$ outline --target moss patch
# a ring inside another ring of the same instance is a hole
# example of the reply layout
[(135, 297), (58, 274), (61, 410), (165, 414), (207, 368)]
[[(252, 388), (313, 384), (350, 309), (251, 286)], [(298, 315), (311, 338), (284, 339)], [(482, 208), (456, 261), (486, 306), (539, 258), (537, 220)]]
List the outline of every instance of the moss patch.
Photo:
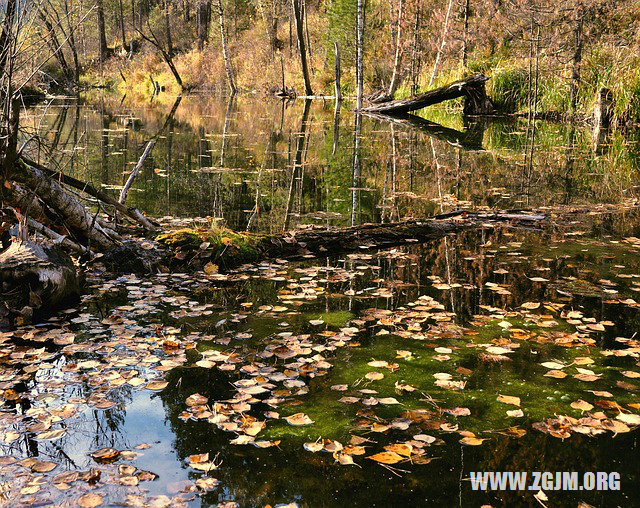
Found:
[(173, 249), (188, 252), (197, 250), (202, 253), (206, 253), (210, 255), (201, 257), (210, 257), (212, 262), (225, 266), (234, 266), (244, 263), (259, 260), (260, 254), (257, 244), (261, 236), (247, 233), (239, 233), (223, 227), (215, 227), (208, 230), (200, 230), (185, 228), (162, 234), (156, 237), (157, 241)]

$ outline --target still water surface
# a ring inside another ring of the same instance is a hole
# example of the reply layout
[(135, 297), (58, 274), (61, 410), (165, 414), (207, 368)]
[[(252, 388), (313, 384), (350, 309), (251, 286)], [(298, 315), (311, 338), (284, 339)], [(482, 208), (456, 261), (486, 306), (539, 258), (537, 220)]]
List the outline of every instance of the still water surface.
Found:
[[(307, 506), (521, 506), (538, 506), (531, 492), (474, 493), (468, 481), (470, 471), (620, 471), (622, 489), (616, 492), (548, 492), (550, 506), (577, 506), (581, 500), (596, 506), (640, 506), (637, 431), (576, 432), (557, 438), (535, 426), (560, 414), (578, 419), (587, 415), (569, 404), (582, 399), (592, 405), (597, 421), (614, 420), (621, 413), (638, 414), (637, 381), (625, 373), (636, 371), (637, 294), (640, 289), (640, 216), (630, 213), (596, 215), (546, 232), (490, 227), (421, 245), (299, 262), (266, 262), (228, 277), (178, 274), (105, 280), (100, 274), (89, 275), (90, 293), (76, 309), (39, 327), (18, 330), (22, 343), (5, 342), (5, 382), (11, 383), (9, 372), (26, 373), (20, 403), (6, 402), (2, 413), (3, 455), (52, 461), (59, 465), (46, 477), (98, 467), (105, 468), (95, 488), (76, 480), (68, 490), (45, 486), (36, 493), (7, 494), (10, 503), (71, 500), (89, 491), (101, 493), (106, 504), (147, 502), (211, 506), (229, 500), (245, 507), (294, 502)], [(134, 107), (111, 97), (85, 104), (54, 104), (36, 109), (32, 125), (46, 132), (48, 144), (33, 154), (77, 177), (117, 192), (152, 136), (158, 140), (130, 194), (129, 203), (174, 225), (220, 223), (237, 230), (275, 232), (305, 224), (345, 225), (393, 221), (470, 207), (505, 209), (621, 202), (635, 197), (640, 153), (636, 139), (614, 134), (595, 147), (590, 131), (557, 124), (528, 124), (526, 119), (466, 123), (454, 114), (432, 111), (429, 122), (396, 122), (364, 117), (356, 146), (355, 118), (346, 108), (336, 117), (331, 103), (290, 104), (242, 98), (229, 104), (213, 98), (185, 97), (169, 117), (173, 102)], [(331, 452), (303, 449), (320, 438), (365, 446), (365, 454), (351, 454), (355, 464), (341, 466)], [(62, 422), (48, 420), (51, 429), (67, 428), (62, 438), (44, 441), (28, 426), (66, 405), (75, 407), (76, 413)], [(193, 485), (205, 473), (191, 466), (189, 456), (205, 453), (215, 459), (217, 486), (204, 494)], [(412, 447), (411, 458), (386, 468), (366, 458), (402, 442)], [(159, 475), (156, 480), (123, 487), (115, 468), (124, 464)], [(102, 447), (138, 451), (138, 458), (121, 457), (113, 465), (99, 466), (88, 454)], [(252, 423), (266, 422), (255, 438), (268, 447), (230, 443)], [(33, 481), (20, 465), (3, 466), (4, 483)], [(283, 418), (302, 412), (315, 422), (307, 426), (288, 425)], [(33, 343), (39, 332), (48, 338), (73, 335), (73, 343)], [(147, 381), (165, 378), (167, 387), (148, 391), (131, 376)], [(39, 359), (35, 373), (18, 363), (26, 354)], [(186, 402), (195, 392), (207, 398), (207, 410)], [(215, 408), (234, 424), (226, 427), (206, 412)], [(267, 388), (247, 397), (241, 380)], [(465, 435), (487, 440), (475, 447), (459, 443)], [(498, 395), (519, 397), (520, 406), (498, 402)], [(566, 378), (545, 376), (551, 370), (565, 372)]]

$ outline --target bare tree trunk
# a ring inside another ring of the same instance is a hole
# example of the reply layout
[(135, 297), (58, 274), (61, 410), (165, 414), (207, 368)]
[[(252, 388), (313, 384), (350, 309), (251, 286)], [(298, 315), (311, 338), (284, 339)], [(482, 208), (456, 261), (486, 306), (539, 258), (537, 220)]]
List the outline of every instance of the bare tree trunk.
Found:
[(364, 6), (363, 4), (364, 0), (357, 0), (357, 23), (356, 46), (356, 85), (357, 93), (356, 110), (358, 111), (362, 109), (363, 92), (363, 45), (364, 23)]
[(470, 4), (470, 0), (464, 0), (463, 15), (463, 30), (462, 53), (462, 65), (463, 69), (467, 69), (468, 53), (468, 40), (469, 18)]
[(217, 0), (218, 13), (219, 17), (219, 24), (223, 57), (225, 66), (225, 70), (227, 78), (227, 82), (232, 96), (237, 92), (234, 76), (231, 59), (230, 57), (226, 39), (226, 35), (224, 19), (224, 13), (222, 4), (222, 0)]
[(125, 28), (124, 15), (123, 0), (119, 0), (119, 26), (121, 34), (122, 47), (126, 50), (127, 45), (126, 41)]
[(197, 7), (196, 18), (198, 38), (198, 49), (202, 50), (205, 44), (208, 40), (209, 23), (210, 13), (210, 0), (198, 0)]
[(164, 14), (165, 34), (167, 46), (167, 51), (170, 56), (173, 56), (174, 52), (172, 42), (170, 21), (169, 6), (169, 0), (164, 0)]
[(437, 75), (437, 71), (440, 59), (445, 46), (448, 32), (449, 21), (453, 2), (453, 0), (449, 0), (448, 6), (445, 18), (440, 46), (439, 46), (438, 50), (434, 64), (431, 77), (428, 86), (431, 87)]
[(74, 65), (74, 80), (76, 84), (79, 82), (80, 68), (76, 43), (75, 36), (75, 28), (74, 23), (69, 10), (68, 0), (64, 0), (63, 4), (65, 16), (67, 21), (69, 33), (68, 42), (69, 47), (72, 54)]
[(582, 47), (583, 43), (582, 38), (584, 12), (581, 0), (579, 0), (575, 8), (574, 46), (574, 52), (572, 60), (572, 73), (570, 87), (570, 112), (575, 113), (577, 108), (578, 94), (578, 90), (580, 78), (580, 71), (582, 55)]
[(400, 4), (398, 12), (396, 32), (396, 39), (394, 63), (392, 77), (388, 92), (388, 94), (392, 100), (399, 83), (399, 75), (398, 77), (399, 70), (401, 47), (401, 28), (404, 4), (404, 0), (400, 0)]
[(64, 55), (64, 53), (54, 28), (52, 24), (44, 10), (39, 9), (38, 13), (41, 20), (45, 26), (48, 35), (47, 40), (52, 53), (58, 62), (66, 81), (72, 81), (72, 73)]
[(334, 40), (335, 64), (335, 92), (336, 102), (340, 103), (342, 99), (341, 86), (341, 82), (340, 55), (338, 44)]
[(96, 7), (97, 5), (97, 18), (98, 34), (99, 56), (99, 60), (102, 65), (105, 62), (107, 57), (107, 50), (106, 33), (103, 0), (97, 0)]
[(419, 40), (419, 28), (420, 10), (421, 6), (419, 2), (416, 6), (413, 40), (412, 47), (411, 74), (411, 83), (412, 81), (411, 91), (412, 95), (416, 94), (418, 90), (418, 79), (420, 68), (420, 59), (418, 50)]
[(308, 96), (312, 96), (313, 92), (310, 81), (309, 71), (307, 62), (306, 47), (305, 42), (304, 27), (299, 0), (292, 0), (293, 9), (300, 54), (302, 70), (305, 87), (305, 94)]
[(312, 74), (314, 74), (312, 58), (311, 44), (310, 39), (308, 26), (307, 11), (306, 0), (301, 0), (301, 7), (302, 17), (304, 29), (306, 40), (306, 47), (310, 69)]
[(181, 89), (184, 89), (184, 85), (180, 75), (177, 69), (174, 64), (172, 57), (163, 47), (153, 32), (151, 30), (151, 38), (145, 34), (140, 30), (136, 29), (142, 38), (151, 44), (159, 51), (165, 62), (170, 69), (177, 83)]

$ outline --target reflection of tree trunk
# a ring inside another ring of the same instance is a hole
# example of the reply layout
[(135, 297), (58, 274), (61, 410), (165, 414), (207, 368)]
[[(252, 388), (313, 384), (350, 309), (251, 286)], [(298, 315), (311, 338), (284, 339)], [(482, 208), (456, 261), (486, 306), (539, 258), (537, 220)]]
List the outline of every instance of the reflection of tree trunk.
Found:
[(361, 171), (360, 147), (361, 133), (361, 127), (362, 115), (359, 113), (355, 113), (354, 145), (353, 170), (352, 177), (352, 203), (351, 226), (355, 226), (357, 222), (356, 217), (358, 205), (360, 175)]
[(311, 99), (305, 100), (300, 129), (297, 135), (295, 159), (293, 165), (286, 208), (286, 213), (283, 227), (283, 231), (287, 231), (290, 226), (290, 220), (294, 199), (295, 183), (300, 177), (302, 167), (304, 163), (304, 155), (308, 125), (308, 119), (311, 103)]
[(336, 153), (339, 141), (340, 114), (341, 106), (341, 102), (336, 102), (334, 113), (333, 137), (332, 155), (335, 155)]
[(292, 0), (292, 3), (295, 21), (297, 35), (303, 76), (305, 87), (305, 94), (312, 97), (313, 93), (311, 85), (307, 60), (306, 48), (304, 31), (304, 27), (301, 10), (299, 2), (301, 0)]
[(228, 99), (223, 128), (221, 148), (220, 151), (220, 167), (225, 167), (225, 156), (228, 137), (228, 132), (231, 114), (234, 102), (234, 96), (232, 95)]

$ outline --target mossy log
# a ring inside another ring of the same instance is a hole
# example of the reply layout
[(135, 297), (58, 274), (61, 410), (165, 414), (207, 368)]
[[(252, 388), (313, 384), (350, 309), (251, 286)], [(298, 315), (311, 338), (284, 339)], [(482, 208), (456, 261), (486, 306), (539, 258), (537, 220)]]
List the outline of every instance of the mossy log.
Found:
[(271, 258), (291, 259), (312, 256), (327, 256), (369, 249), (383, 249), (414, 242), (423, 242), (472, 228), (477, 228), (489, 223), (506, 223), (524, 225), (528, 228), (547, 218), (543, 215), (520, 214), (514, 213), (472, 214), (460, 211), (425, 220), (413, 220), (384, 224), (367, 224), (344, 228), (326, 228), (314, 227), (297, 230), (281, 235), (263, 235), (234, 232), (225, 228), (206, 230), (182, 229), (160, 235), (155, 239), (169, 249), (165, 260), (171, 269), (181, 266), (199, 269), (209, 264), (227, 270), (243, 264)]
[(58, 246), (50, 244), (41, 244), (25, 240), (13, 241), (4, 252), (0, 253), (0, 322), (7, 322), (18, 316), (24, 321), (28, 321), (36, 314), (48, 312), (71, 300), (79, 295), (80, 284), (76, 269), (70, 257)]

